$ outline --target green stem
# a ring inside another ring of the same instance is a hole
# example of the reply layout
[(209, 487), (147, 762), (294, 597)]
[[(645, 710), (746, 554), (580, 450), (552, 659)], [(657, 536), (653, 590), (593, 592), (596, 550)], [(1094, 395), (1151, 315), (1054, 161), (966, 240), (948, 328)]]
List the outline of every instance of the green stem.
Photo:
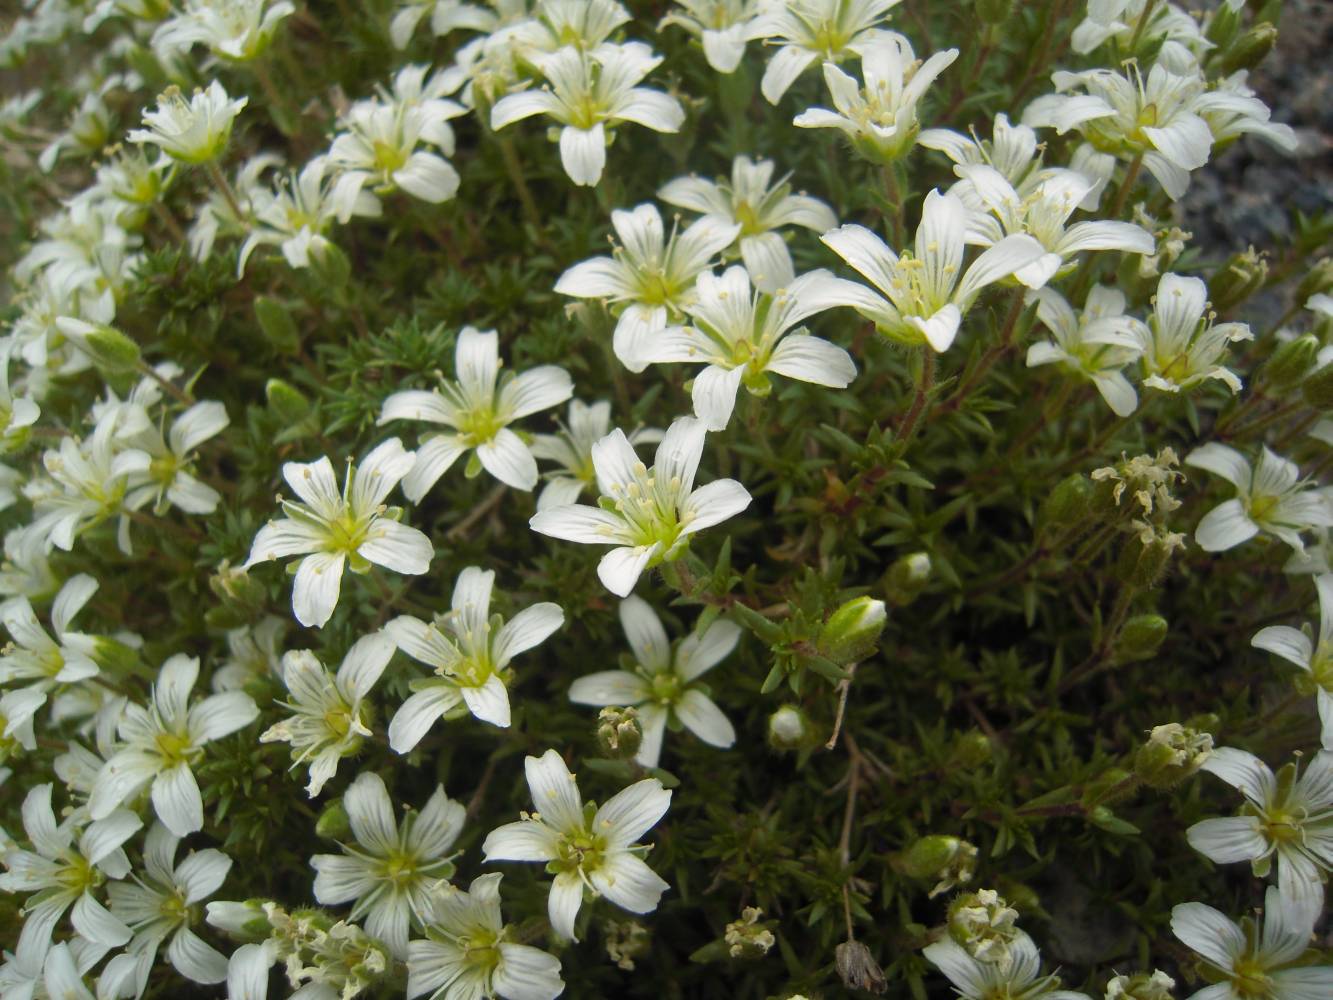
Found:
[(246, 219), (247, 213), (243, 211), (232, 187), (215, 161), (211, 160), (205, 163), (205, 168), (215, 186), (222, 194), (237, 221), (242, 222)]

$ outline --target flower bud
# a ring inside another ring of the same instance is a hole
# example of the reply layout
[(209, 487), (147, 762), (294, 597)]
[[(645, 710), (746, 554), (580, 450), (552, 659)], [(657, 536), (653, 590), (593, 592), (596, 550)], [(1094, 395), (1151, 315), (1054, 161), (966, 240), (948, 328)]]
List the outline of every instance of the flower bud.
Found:
[(1120, 662), (1129, 662), (1147, 659), (1155, 654), (1164, 640), (1169, 630), (1168, 622), (1162, 616), (1150, 613), (1134, 616), (1127, 620), (1116, 637), (1113, 649), (1113, 657)]
[(59, 317), (56, 321), (57, 327), (86, 354), (94, 364), (105, 372), (113, 374), (134, 371), (140, 365), (141, 357), (138, 345), (124, 334), (107, 325), (90, 323), (73, 317)]
[(933, 897), (958, 885), (968, 883), (974, 875), (978, 852), (975, 846), (957, 837), (946, 835), (929, 835), (918, 840), (906, 851), (893, 858), (891, 863), (895, 869), (910, 877), (924, 879), (937, 878), (938, 882), (927, 895)]
[(1221, 3), (1206, 26), (1205, 33), (1207, 39), (1215, 46), (1222, 48), (1228, 46), (1236, 37), (1240, 29), (1242, 14), (1240, 10), (1233, 10), (1228, 3)]
[(1083, 473), (1072, 473), (1056, 485), (1043, 504), (1037, 518), (1038, 529), (1042, 532), (1060, 532), (1078, 527), (1085, 522), (1090, 512), (1095, 489), (1091, 480)]
[(1325, 411), (1333, 411), (1333, 364), (1327, 364), (1306, 377), (1301, 386), (1301, 393), (1306, 403), (1318, 410)]
[(838, 945), (835, 950), (835, 966), (844, 985), (850, 989), (867, 991), (880, 996), (887, 991), (887, 981), (882, 970), (865, 945), (855, 940), (850, 940)]
[(865, 659), (875, 651), (880, 636), (885, 626), (887, 615), (885, 602), (864, 596), (846, 602), (825, 622), (816, 645), (820, 654), (839, 665), (847, 665)]
[(903, 607), (912, 603), (920, 594), (930, 580), (932, 565), (929, 554), (925, 552), (916, 552), (898, 558), (890, 567), (885, 576), (884, 588), (889, 603), (896, 607)]
[(815, 742), (812, 726), (803, 710), (796, 706), (784, 705), (775, 711), (770, 717), (768, 727), (768, 739), (771, 747), (778, 750), (796, 750)]
[(290, 354), (296, 353), (300, 346), (300, 334), (290, 311), (280, 302), (268, 296), (258, 296), (254, 303), (255, 315), (261, 329), (269, 341), (280, 352)]
[(1223, 74), (1229, 74), (1256, 67), (1265, 59), (1275, 46), (1278, 36), (1277, 26), (1269, 22), (1260, 22), (1252, 26), (1237, 38), (1233, 44), (1222, 54), (1220, 64)]
[(595, 734), (600, 749), (604, 756), (614, 759), (628, 759), (637, 754), (642, 743), (643, 731), (637, 711), (632, 707), (604, 707), (599, 713)]
[(1213, 746), (1213, 737), (1207, 732), (1173, 722), (1153, 728), (1148, 740), (1136, 753), (1134, 761), (1134, 773), (1146, 784), (1153, 788), (1166, 789), (1173, 787), (1196, 772), (1211, 754)]
[(274, 378), (268, 380), (265, 386), (265, 393), (269, 406), (280, 420), (289, 425), (297, 424), (309, 414), (310, 403), (302, 393), (290, 384), (280, 379)]
[(990, 761), (994, 754), (994, 747), (989, 737), (979, 730), (973, 729), (958, 734), (955, 738), (948, 759), (948, 765), (951, 770), (960, 770), (969, 771), (977, 769)]
[(1117, 975), (1108, 981), (1105, 993), (1105, 1000), (1171, 1000), (1175, 981), (1165, 973), (1156, 969), (1152, 974), (1140, 973), (1131, 976)]
[(741, 919), (727, 924), (724, 938), (730, 958), (750, 960), (763, 958), (776, 942), (773, 932), (767, 924), (758, 922), (763, 910), (755, 907), (745, 907), (742, 912)]
[(956, 897), (949, 907), (947, 925), (951, 938), (979, 961), (1003, 964), (1009, 961), (1011, 945), (1024, 933), (1017, 928), (1018, 911), (1013, 908), (995, 890), (983, 889)]
[(1214, 274), (1208, 285), (1210, 302), (1218, 313), (1228, 313), (1264, 286), (1268, 273), (1268, 263), (1252, 246), (1243, 252), (1233, 255), (1219, 271)]
[(268, 936), (271, 929), (271, 925), (262, 901), (257, 899), (242, 901), (211, 901), (206, 904), (206, 923), (237, 939), (253, 941), (262, 940)]
[(333, 840), (346, 840), (351, 832), (350, 821), (347, 811), (341, 798), (327, 805), (317, 819), (315, 826), (315, 832), (321, 838)]
[(1319, 339), (1311, 334), (1306, 334), (1281, 344), (1273, 351), (1263, 369), (1267, 382), (1278, 390), (1283, 390), (1296, 386), (1315, 364), (1317, 355), (1321, 345)]
[(1315, 263), (1303, 277), (1297, 286), (1295, 297), (1297, 302), (1304, 303), (1317, 294), (1333, 292), (1333, 258), (1323, 258)]

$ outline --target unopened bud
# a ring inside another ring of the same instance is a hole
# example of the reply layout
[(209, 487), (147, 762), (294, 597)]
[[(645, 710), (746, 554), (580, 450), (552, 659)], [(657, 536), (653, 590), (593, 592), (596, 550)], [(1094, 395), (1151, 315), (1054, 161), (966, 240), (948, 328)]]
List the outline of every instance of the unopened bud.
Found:
[(1239, 36), (1235, 41), (1221, 56), (1220, 67), (1225, 74), (1251, 69), (1259, 65), (1273, 49), (1278, 39), (1278, 27), (1268, 21), (1255, 24)]
[(637, 754), (642, 743), (643, 729), (637, 711), (632, 707), (607, 707), (600, 710), (596, 730), (596, 738), (600, 749), (605, 757), (615, 759), (628, 759)]
[(1010, 946), (1024, 934), (1017, 927), (1018, 911), (1008, 905), (1007, 901), (994, 890), (984, 889), (956, 897), (949, 907), (947, 923), (949, 933), (953, 940), (979, 961), (1000, 964), (1008, 963), (1010, 955)]
[(796, 706), (786, 705), (776, 710), (769, 718), (768, 731), (769, 744), (776, 750), (795, 750), (814, 743), (813, 730), (803, 710)]
[(892, 863), (895, 868), (910, 877), (924, 879), (937, 878), (938, 882), (927, 895), (933, 897), (958, 885), (968, 883), (974, 875), (978, 851), (974, 845), (957, 837), (946, 835), (929, 835), (918, 840), (906, 851), (896, 856)]
[(1113, 656), (1119, 662), (1129, 662), (1147, 659), (1155, 654), (1168, 634), (1169, 628), (1167, 620), (1160, 615), (1151, 613), (1134, 616), (1127, 620), (1116, 637), (1113, 649)]
[(257, 321), (269, 342), (279, 351), (285, 353), (295, 353), (300, 347), (300, 335), (294, 319), (287, 307), (277, 300), (266, 296), (260, 296), (255, 299), (254, 306)]
[(1333, 291), (1333, 258), (1323, 258), (1314, 264), (1300, 281), (1296, 289), (1295, 298), (1297, 302), (1304, 303), (1314, 296), (1322, 293), (1326, 294)]
[(86, 353), (96, 366), (109, 373), (119, 373), (133, 371), (140, 365), (141, 355), (138, 345), (124, 334), (105, 324), (95, 324), (70, 317), (59, 317), (56, 321), (57, 328)]
[(864, 660), (874, 652), (887, 619), (886, 605), (884, 601), (862, 596), (849, 601), (836, 610), (822, 628), (817, 645), (820, 654), (838, 665), (846, 665)]
[(958, 734), (954, 740), (949, 757), (949, 766), (951, 770), (971, 771), (981, 767), (992, 759), (994, 752), (994, 747), (990, 738), (979, 730), (973, 729)]
[(835, 966), (844, 985), (850, 989), (867, 991), (880, 996), (887, 991), (887, 981), (882, 970), (865, 945), (855, 940), (850, 940), (838, 945), (835, 950)]
[(1242, 21), (1242, 16), (1240, 10), (1233, 10), (1228, 3), (1220, 3), (1207, 25), (1205, 35), (1209, 42), (1220, 48), (1225, 48), (1237, 37)]
[(337, 799), (324, 808), (317, 819), (315, 827), (316, 834), (323, 838), (333, 840), (346, 840), (351, 832), (350, 820), (342, 799)]
[(1091, 480), (1083, 473), (1073, 473), (1057, 484), (1042, 505), (1037, 521), (1038, 529), (1044, 532), (1058, 532), (1072, 529), (1084, 523), (1090, 511), (1095, 489)]
[(1315, 364), (1317, 355), (1321, 345), (1319, 339), (1311, 334), (1306, 334), (1280, 344), (1270, 356), (1263, 369), (1266, 381), (1276, 389), (1283, 390), (1296, 386)]
[(751, 960), (763, 958), (777, 941), (770, 927), (758, 919), (762, 916), (762, 910), (755, 907), (745, 907), (742, 912), (741, 919), (727, 924), (724, 939), (730, 958)]
[(270, 936), (271, 925), (261, 900), (253, 899), (244, 901), (213, 901), (206, 904), (206, 923), (239, 940), (259, 941)]
[(889, 603), (896, 607), (903, 607), (912, 603), (925, 588), (931, 578), (932, 566), (929, 554), (925, 552), (916, 552), (898, 558), (890, 567), (885, 577), (884, 589)]
[(1150, 974), (1140, 973), (1131, 976), (1117, 975), (1108, 981), (1105, 993), (1105, 1000), (1171, 1000), (1175, 981), (1163, 971), (1156, 970)]
[(1301, 386), (1302, 397), (1311, 406), (1322, 411), (1333, 411), (1333, 364), (1327, 364), (1306, 377)]
[(1134, 760), (1134, 772), (1145, 784), (1158, 789), (1171, 788), (1195, 773), (1212, 753), (1213, 739), (1210, 733), (1177, 723), (1156, 726), (1151, 732), (1148, 740), (1138, 751)]
[(280, 420), (289, 425), (297, 424), (309, 414), (310, 404), (303, 394), (289, 383), (274, 377), (265, 384), (265, 393), (269, 406)]
[(1263, 287), (1268, 275), (1268, 264), (1261, 254), (1250, 246), (1246, 251), (1233, 255), (1219, 271), (1214, 274), (1208, 285), (1210, 302), (1218, 313), (1228, 313)]

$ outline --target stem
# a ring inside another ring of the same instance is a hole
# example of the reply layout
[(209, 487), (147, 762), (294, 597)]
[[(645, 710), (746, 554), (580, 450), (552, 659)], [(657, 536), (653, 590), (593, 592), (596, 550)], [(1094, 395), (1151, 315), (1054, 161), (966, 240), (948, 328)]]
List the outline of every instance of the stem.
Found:
[(990, 369), (1011, 348), (1017, 321), (1023, 310), (1026, 289), (1020, 285), (1014, 289), (998, 343), (988, 350), (982, 357), (973, 371), (943, 405), (943, 411), (948, 412), (956, 410)]
[(832, 735), (825, 745), (825, 749), (830, 750), (834, 749), (841, 733), (845, 713), (849, 690), (857, 666), (854, 662), (847, 669), (848, 677), (838, 682), (839, 698)]
[(927, 345), (922, 348), (923, 352), (920, 371), (912, 404), (904, 418), (897, 435), (899, 443), (905, 448), (916, 432), (920, 418), (925, 409), (929, 393), (934, 384), (936, 369), (936, 358), (933, 349)]
[(186, 405), (192, 405), (195, 401), (192, 394), (182, 389), (161, 375), (152, 367), (140, 360), (136, 367), (140, 373), (154, 380), (170, 395), (179, 402)]
[(234, 191), (215, 161), (211, 160), (206, 162), (205, 168), (214, 184), (222, 194), (238, 223), (244, 221), (247, 215), (242, 209)]
[(510, 136), (495, 134), (496, 139), (508, 174), (516, 189), (523, 212), (528, 222), (533, 228), (540, 243), (542, 239), (542, 215), (523, 174), (522, 165)]
[(1140, 151), (1130, 163), (1125, 176), (1117, 192), (1115, 199), (1107, 216), (1114, 219), (1119, 217), (1129, 196), (1136, 182), (1142, 167), (1144, 154)]
[(506, 493), (508, 488), (505, 484), (499, 484), (472, 511), (449, 530), (446, 534), (445, 539), (451, 542), (463, 537), (478, 523), (494, 510)]
[(892, 163), (882, 166), (881, 175), (886, 199), (892, 207), (892, 213), (886, 220), (890, 230), (888, 234), (895, 247), (901, 247), (903, 243), (903, 205), (896, 164)]
[(170, 212), (162, 202), (158, 201), (153, 204), (154, 213), (170, 233), (173, 239), (178, 245), (183, 246), (187, 244), (187, 239), (186, 235)]

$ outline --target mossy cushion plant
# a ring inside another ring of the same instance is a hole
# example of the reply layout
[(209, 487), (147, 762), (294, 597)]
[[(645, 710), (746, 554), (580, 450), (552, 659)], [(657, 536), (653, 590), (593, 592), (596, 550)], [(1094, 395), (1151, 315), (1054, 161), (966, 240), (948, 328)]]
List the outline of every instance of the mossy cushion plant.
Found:
[(1323, 884), (1333, 861), (1333, 492), (1333, 273), (1329, 216), (1292, 213), (1283, 238), (1249, 249), (1203, 245), (1186, 230), (1193, 188), (1236, 144), (1302, 157), (1312, 143), (1273, 115), (1249, 75), (1276, 44), (1280, 2), (1224, 0), (1200, 12), (1160, 0), (30, 0), (3, 15), (0, 157), (5, 310), (0, 325), (0, 624), (0, 1000), (223, 997), (789, 1000), (865, 996), (991, 1000), (1326, 1000), (1333, 992)]

